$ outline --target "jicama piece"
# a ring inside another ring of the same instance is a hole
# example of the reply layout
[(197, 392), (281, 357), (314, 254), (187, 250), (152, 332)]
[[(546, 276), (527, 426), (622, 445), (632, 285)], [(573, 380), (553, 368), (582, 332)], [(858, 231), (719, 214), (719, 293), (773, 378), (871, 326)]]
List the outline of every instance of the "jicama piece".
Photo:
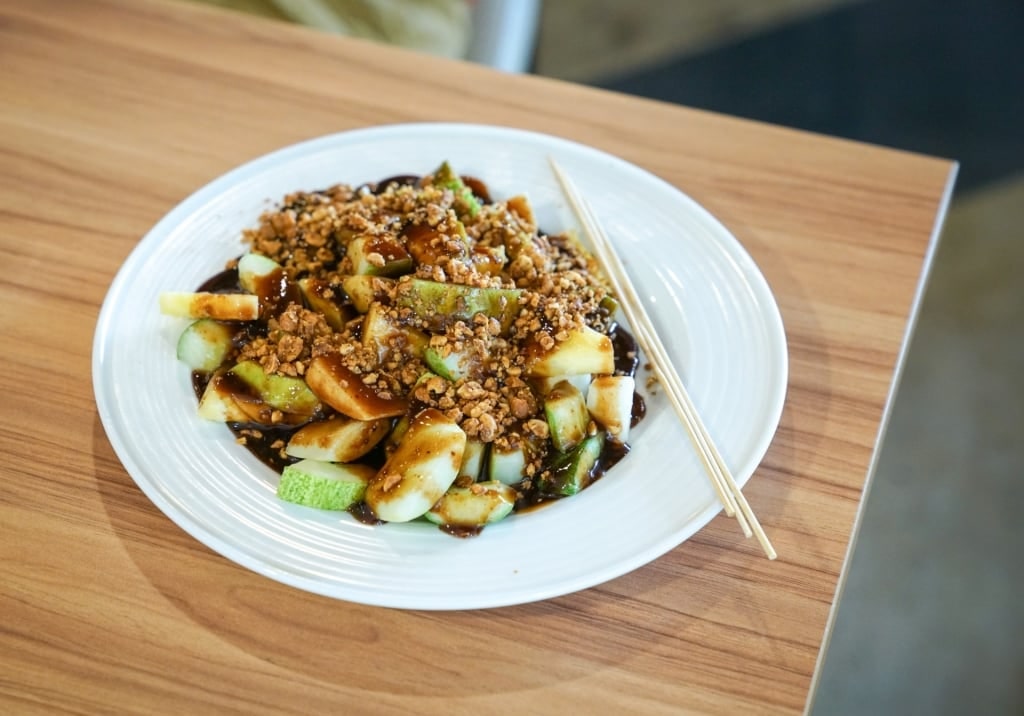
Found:
[(421, 516), (435, 504), (455, 481), (461, 465), (467, 437), (455, 422), (436, 409), (428, 408), (417, 414), (411, 421), (407, 431), (395, 450), (369, 484), (364, 501), (378, 518), (387, 522), (407, 522)]
[(587, 395), (587, 407), (592, 417), (612, 436), (622, 443), (627, 441), (631, 425), (635, 380), (629, 376), (599, 376), (593, 380)]

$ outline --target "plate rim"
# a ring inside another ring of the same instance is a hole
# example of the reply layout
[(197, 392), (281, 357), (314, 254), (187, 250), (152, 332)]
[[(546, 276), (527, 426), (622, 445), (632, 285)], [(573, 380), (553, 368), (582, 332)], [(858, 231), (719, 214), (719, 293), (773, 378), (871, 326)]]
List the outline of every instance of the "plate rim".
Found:
[(707, 507), (689, 521), (697, 526), (677, 540), (680, 529), (640, 551), (627, 565), (619, 563), (590, 573), (594, 577), (572, 587), (553, 585), (546, 589), (533, 587), (530, 595), (504, 599), (497, 595), (489, 600), (475, 599), (473, 603), (425, 603), (414, 598), (359, 598), (338, 593), (337, 587), (287, 571), (254, 559), (166, 500), (150, 479), (138, 477), (148, 471), (136, 463), (126, 446), (119, 443), (125, 436), (111, 434), (114, 406), (109, 405), (102, 389), (107, 333), (120, 296), (137, 261), (156, 238), (179, 224), (225, 191), (238, 184), (239, 178), (257, 173), (286, 157), (298, 156), (327, 147), (376, 140), (395, 132), (429, 135), (471, 132), (504, 135), (533, 143), (559, 145), (591, 157), (614, 162), (617, 166), (656, 182), (720, 229), (724, 239), (731, 243), (730, 252), (744, 259), (744, 275), (758, 283), (759, 298), (767, 299), (760, 316), (777, 343), (774, 357), (780, 373), (772, 395), (769, 426), (751, 451), (755, 454), (753, 470), (736, 478), (741, 487), (756, 473), (775, 437), (785, 405), (789, 376), (788, 343), (780, 309), (766, 277), (743, 245), (721, 221), (683, 191), (649, 171), (605, 151), (559, 136), (499, 125), (443, 122), (419, 122), (376, 125), (333, 133), (296, 142), (255, 157), (223, 173), (199, 187), (169, 210), (138, 240), (117, 271), (105, 295), (96, 324), (92, 350), (92, 380), (97, 409), (105, 434), (122, 466), (150, 501), (179, 528), (223, 557), (254, 572), (302, 590), (340, 600), (385, 607), (424, 610), (448, 610), (492, 608), (545, 600), (599, 585), (641, 567), (688, 540), (707, 525), (722, 508), (717, 503)]

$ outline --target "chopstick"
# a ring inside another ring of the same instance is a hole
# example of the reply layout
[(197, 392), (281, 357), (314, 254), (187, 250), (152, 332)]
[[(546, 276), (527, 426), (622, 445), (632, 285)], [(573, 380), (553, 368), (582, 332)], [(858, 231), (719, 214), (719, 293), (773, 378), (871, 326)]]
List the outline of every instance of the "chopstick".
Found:
[(775, 560), (777, 554), (713, 441), (659, 338), (647, 313), (610, 241), (601, 227), (590, 205), (579, 193), (574, 184), (552, 157), (549, 162), (590, 242), (600, 265), (620, 300), (620, 307), (631, 325), (638, 343), (653, 366), (668, 395), (669, 400), (690, 436), (727, 516), (736, 518), (745, 536), (749, 538), (753, 534), (770, 560)]

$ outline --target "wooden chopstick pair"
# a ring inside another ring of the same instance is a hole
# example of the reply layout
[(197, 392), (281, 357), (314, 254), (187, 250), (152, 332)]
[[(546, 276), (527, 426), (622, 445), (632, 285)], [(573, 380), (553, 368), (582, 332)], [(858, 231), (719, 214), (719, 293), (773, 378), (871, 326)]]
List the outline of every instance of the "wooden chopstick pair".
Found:
[(574, 184), (552, 157), (548, 159), (576, 215), (589, 239), (599, 263), (620, 301), (620, 306), (634, 332), (636, 340), (655, 370), (667, 393), (669, 400), (688, 432), (727, 516), (735, 517), (746, 537), (755, 536), (769, 559), (775, 559), (777, 554), (728, 468), (709, 434), (654, 328), (619, 258), (588, 203), (579, 193)]

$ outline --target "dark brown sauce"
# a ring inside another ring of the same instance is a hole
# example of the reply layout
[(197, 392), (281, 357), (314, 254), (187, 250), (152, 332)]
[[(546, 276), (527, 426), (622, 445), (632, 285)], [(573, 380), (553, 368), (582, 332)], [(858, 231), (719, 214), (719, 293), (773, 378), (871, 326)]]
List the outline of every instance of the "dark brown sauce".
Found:
[(417, 184), (421, 179), (420, 175), (406, 174), (401, 174), (385, 178), (377, 182), (365, 184), (357, 188), (357, 193), (364, 188), (375, 194), (379, 194), (383, 192), (391, 185), (401, 186)]
[(613, 345), (615, 358), (615, 375), (634, 377), (639, 366), (639, 353), (637, 344), (633, 336), (620, 325), (616, 323), (612, 325), (609, 335)]
[(289, 278), (282, 268), (277, 268), (269, 274), (255, 278), (254, 293), (259, 297), (260, 317), (265, 320), (270, 317), (280, 315), (292, 302), (301, 304), (302, 300), (298, 285)]
[(493, 203), (487, 185), (483, 181), (471, 176), (462, 176), (461, 178), (464, 184), (469, 188), (473, 195), (483, 203), (488, 204)]
[[(588, 487), (603, 476), (626, 456), (631, 451), (629, 445), (609, 437), (605, 442), (601, 453), (592, 469), (586, 486)], [(564, 498), (566, 496), (548, 494), (536, 489), (520, 490), (520, 495), (515, 504), (515, 512), (528, 512)]]
[(269, 467), (279, 473), (288, 465), (297, 462), (299, 459), (285, 455), (281, 446), (271, 447), (276, 443), (287, 444), (291, 436), (300, 426), (292, 426), (270, 427), (263, 425), (251, 423), (232, 423), (227, 424), (236, 436), (245, 440), (244, 446), (256, 457)]
[(237, 268), (226, 269), (214, 275), (201, 284), (196, 290), (200, 292), (223, 293), (233, 293), (241, 291), (238, 272)]
[(631, 428), (637, 426), (646, 416), (647, 411), (646, 402), (642, 395), (638, 392), (634, 391), (632, 408), (631, 413)]
[(447, 524), (443, 524), (438, 526), (441, 531), (454, 537), (463, 539), (478, 536), (483, 531), (483, 526), (464, 526)]
[(385, 524), (384, 521), (380, 520), (368, 505), (364, 501), (353, 505), (347, 510), (355, 519), (361, 523), (369, 525), (380, 525)]

